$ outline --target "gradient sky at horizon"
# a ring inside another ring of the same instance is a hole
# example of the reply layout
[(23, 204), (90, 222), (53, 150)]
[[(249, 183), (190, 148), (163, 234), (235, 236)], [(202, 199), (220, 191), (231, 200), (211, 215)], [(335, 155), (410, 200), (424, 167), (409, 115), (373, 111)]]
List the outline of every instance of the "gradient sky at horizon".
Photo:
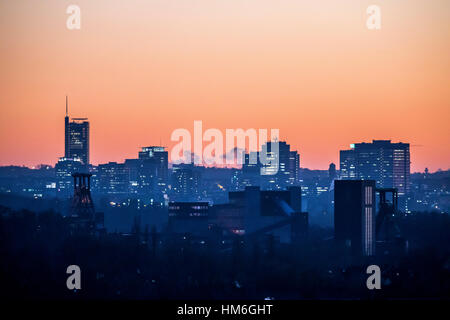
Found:
[[(24, 0), (0, 1), (0, 165), (19, 165), (54, 164), (64, 153), (64, 135), (65, 94), (69, 95), (70, 116), (88, 117), (91, 123), (91, 162), (95, 164), (136, 157), (140, 147), (162, 143), (171, 148), (170, 135), (176, 128), (185, 128), (193, 132), (193, 120), (202, 120), (204, 129), (249, 128), (279, 128), (281, 137), (301, 154), (301, 167), (327, 169), (330, 162), (338, 163), (339, 150), (348, 148), (350, 143), (369, 142), (375, 138), (411, 143), (412, 171), (450, 169), (450, 0), (301, 1), (297, 0), (58, 0), (38, 1)], [(372, 4), (380, 5), (382, 12), (382, 30), (372, 32), (366, 28), (366, 8)], [(81, 30), (70, 31), (66, 27), (66, 7), (75, 3), (81, 7)]]

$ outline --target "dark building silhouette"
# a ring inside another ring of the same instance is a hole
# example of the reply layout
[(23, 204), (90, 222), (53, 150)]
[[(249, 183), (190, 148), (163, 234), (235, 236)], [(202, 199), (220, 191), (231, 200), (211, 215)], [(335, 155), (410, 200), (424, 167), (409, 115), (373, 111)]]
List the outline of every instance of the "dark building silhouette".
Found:
[(293, 212), (292, 214), (294, 218), (292, 223), (291, 226), (291, 242), (296, 243), (298, 243), (306, 240), (307, 239), (309, 223), (309, 214), (306, 212)]
[(229, 203), (209, 206), (208, 202), (169, 202), (169, 230), (176, 233), (189, 233), (196, 236), (205, 236), (220, 229), (223, 236), (229, 235), (241, 236), (250, 241), (258, 241), (267, 236), (272, 237), (280, 242), (289, 243), (306, 239), (308, 228), (308, 213), (301, 211), (301, 192), (300, 187), (291, 187), (287, 190), (281, 191), (261, 191), (259, 187), (246, 187), (245, 191), (229, 192)]
[(375, 254), (376, 239), (375, 218), (376, 213), (375, 180), (336, 180), (334, 187), (335, 210), (334, 215), (335, 241), (340, 245), (351, 249), (351, 252), (356, 255), (371, 256)]
[(199, 235), (204, 235), (208, 232), (209, 218), (209, 214), (210, 208), (208, 202), (169, 202), (168, 211), (169, 216), (168, 227), (171, 232), (178, 233), (189, 233)]
[(74, 192), (70, 216), (75, 217), (87, 217), (91, 218), (95, 213), (94, 206), (91, 195), (90, 190), (90, 182), (91, 174), (79, 173), (72, 174), (74, 182), (73, 181), (74, 188)]
[(97, 225), (99, 224), (103, 225), (102, 216), (96, 216), (94, 205), (90, 191), (90, 182), (91, 174), (81, 173), (74, 173), (73, 176), (74, 193), (70, 210), (67, 219), (69, 219), (71, 225), (75, 230), (85, 232), (92, 233), (97, 229)]
[(293, 186), (285, 190), (269, 191), (271, 190), (262, 191), (259, 187), (252, 186), (246, 187), (244, 191), (229, 192), (229, 202), (231, 213), (226, 211), (226, 207), (216, 212), (215, 211), (217, 221), (224, 221), (225, 217), (218, 214), (231, 215), (236, 224), (230, 231), (248, 236), (262, 234), (270, 234), (276, 237), (282, 242), (292, 242), (294, 238), (298, 239), (301, 235), (306, 235), (308, 224), (308, 214), (301, 211), (301, 188)]
[[(380, 200), (379, 207), (379, 211), (376, 220), (376, 231), (378, 240), (382, 239), (386, 241), (391, 241), (394, 236), (399, 236), (399, 234), (395, 234), (397, 230), (394, 230), (393, 226), (392, 217), (397, 214), (398, 208), (398, 194), (397, 189), (393, 188), (383, 188), (375, 190), (379, 193)], [(391, 194), (391, 201), (388, 200), (388, 195)]]
[(66, 96), (66, 105), (65, 128), (65, 158), (70, 159), (80, 159), (83, 165), (87, 166), (89, 163), (89, 123), (86, 118), (72, 118), (70, 121), (68, 114), (68, 101)]
[(380, 188), (375, 190), (379, 195), (378, 213), (376, 219), (377, 249), (385, 255), (391, 255), (400, 256), (408, 253), (408, 240), (404, 238), (400, 231), (400, 228), (397, 222), (398, 220), (398, 193), (396, 188)]

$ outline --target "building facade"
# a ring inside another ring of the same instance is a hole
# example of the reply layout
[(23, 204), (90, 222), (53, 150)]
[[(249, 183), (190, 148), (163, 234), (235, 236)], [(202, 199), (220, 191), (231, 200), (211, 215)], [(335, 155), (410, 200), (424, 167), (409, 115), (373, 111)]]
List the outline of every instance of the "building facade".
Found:
[(74, 118), (70, 120), (68, 115), (66, 113), (65, 122), (65, 158), (69, 158), (73, 159), (78, 158), (81, 160), (82, 164), (86, 166), (89, 165), (89, 123), (86, 118)]
[[(259, 186), (267, 190), (282, 190), (290, 186), (294, 186), (299, 184), (300, 162), (300, 157), (298, 152), (290, 149), (290, 145), (283, 141), (279, 141), (275, 143), (268, 142), (261, 146), (261, 152), (251, 152), (245, 155), (240, 182), (240, 188), (244, 188), (248, 186)], [(256, 163), (252, 163), (257, 159)]]
[(69, 198), (73, 195), (73, 191), (74, 187), (72, 174), (82, 172), (84, 167), (79, 157), (74, 159), (70, 158), (61, 157), (58, 161), (55, 166), (56, 186), (56, 196), (63, 198)]
[(375, 180), (378, 188), (397, 188), (400, 197), (407, 195), (410, 190), (410, 145), (406, 143), (393, 143), (389, 140), (373, 140), (373, 143), (362, 143), (352, 144), (352, 149), (348, 150), (344, 150), (340, 152), (340, 171), (341, 179), (350, 179)]
[(376, 228), (375, 217), (376, 211), (375, 184), (375, 180), (336, 180), (334, 187), (334, 200), (335, 198), (334, 217), (335, 241), (341, 246), (348, 248), (354, 255), (373, 256), (375, 253), (376, 239)]

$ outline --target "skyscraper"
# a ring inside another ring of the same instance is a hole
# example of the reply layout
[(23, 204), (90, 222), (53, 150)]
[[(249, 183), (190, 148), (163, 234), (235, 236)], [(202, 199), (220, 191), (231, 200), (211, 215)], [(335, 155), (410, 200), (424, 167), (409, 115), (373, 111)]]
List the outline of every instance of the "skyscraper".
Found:
[(83, 165), (86, 166), (89, 164), (89, 123), (86, 118), (72, 118), (70, 121), (68, 114), (68, 99), (66, 95), (66, 105), (65, 128), (65, 158), (72, 159), (80, 159)]
[(350, 149), (352, 150), (341, 150), (340, 153), (340, 178), (343, 179), (355, 179), (357, 178), (356, 167), (356, 161), (354, 149)]
[(161, 203), (164, 201), (167, 192), (168, 178), (168, 153), (165, 149), (165, 147), (157, 146), (151, 146), (147, 147), (143, 147), (140, 152), (139, 150), (138, 159), (127, 159), (125, 162), (125, 166), (129, 172), (130, 186), (130, 192), (137, 195), (138, 199), (144, 200), (145, 202), (150, 201), (151, 204), (155, 201)]
[(348, 179), (375, 180), (378, 188), (397, 188), (399, 196), (403, 196), (409, 193), (410, 187), (410, 153), (409, 144), (405, 143), (393, 143), (389, 140), (373, 140), (373, 143), (359, 143), (352, 145), (352, 150), (344, 150), (340, 152), (340, 162), (341, 178)]
[(375, 224), (375, 180), (336, 180), (334, 186), (335, 206), (334, 217), (335, 239), (337, 243), (350, 249), (353, 254), (358, 255), (371, 256), (375, 254), (376, 235)]
[(165, 147), (159, 146), (150, 146), (148, 147), (143, 147), (139, 153), (138, 157), (141, 162), (141, 168), (142, 172), (141, 175), (146, 182), (144, 183), (155, 191), (157, 191), (156, 194), (165, 194), (166, 192), (168, 181), (168, 153), (165, 149)]
[(272, 143), (268, 142), (261, 147), (261, 153), (267, 154), (267, 158), (271, 163), (268, 165), (263, 165), (266, 173), (269, 173), (263, 176), (264, 187), (271, 190), (283, 189), (288, 186), (297, 185), (299, 181), (300, 161), (300, 157), (297, 151), (290, 151), (290, 145), (283, 141), (278, 141), (278, 152), (272, 149)]

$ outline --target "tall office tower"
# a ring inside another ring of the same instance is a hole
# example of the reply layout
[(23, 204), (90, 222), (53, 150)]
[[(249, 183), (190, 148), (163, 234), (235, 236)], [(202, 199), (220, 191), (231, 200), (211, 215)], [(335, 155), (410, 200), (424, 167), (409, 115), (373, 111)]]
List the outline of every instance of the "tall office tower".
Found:
[(139, 159), (150, 162), (154, 165), (159, 182), (167, 184), (168, 174), (168, 153), (165, 149), (165, 147), (157, 146), (151, 146), (149, 147), (143, 147), (139, 154)]
[(334, 215), (335, 241), (339, 244), (349, 248), (353, 254), (358, 255), (371, 256), (375, 254), (376, 235), (375, 224), (375, 212), (376, 208), (375, 203), (375, 180), (336, 180), (334, 187), (335, 204)]
[(89, 123), (86, 118), (72, 118), (70, 121), (68, 114), (68, 101), (66, 95), (66, 105), (65, 128), (65, 158), (70, 158), (72, 159), (79, 158), (84, 166), (87, 166), (89, 163)]
[(269, 141), (261, 147), (260, 158), (262, 153), (267, 155), (267, 159), (272, 162), (268, 165), (263, 165), (264, 169), (267, 174), (263, 175), (264, 187), (271, 190), (282, 189), (288, 186), (297, 185), (299, 181), (300, 159), (299, 154), (295, 151), (290, 151), (290, 145), (283, 141), (278, 141), (278, 153), (276, 150), (272, 150), (272, 145)]
[(340, 178), (343, 179), (357, 179), (356, 166), (356, 161), (354, 149), (350, 149), (352, 150), (341, 150), (340, 153)]
[(141, 188), (144, 194), (150, 192), (151, 201), (162, 201), (167, 191), (168, 177), (168, 153), (165, 149), (165, 147), (157, 146), (151, 146), (147, 147), (143, 147), (138, 156), (140, 163), (140, 168), (139, 168), (141, 184)]
[[(409, 144), (405, 143), (393, 143), (389, 140), (373, 140), (373, 143), (358, 143), (353, 145), (354, 149), (341, 151), (341, 178), (348, 179), (355, 178), (365, 180), (375, 180), (378, 188), (397, 188), (400, 197), (409, 193), (410, 187), (410, 153)], [(347, 168), (352, 168), (355, 167), (356, 178), (350, 175), (346, 175), (345, 172), (352, 172)]]

